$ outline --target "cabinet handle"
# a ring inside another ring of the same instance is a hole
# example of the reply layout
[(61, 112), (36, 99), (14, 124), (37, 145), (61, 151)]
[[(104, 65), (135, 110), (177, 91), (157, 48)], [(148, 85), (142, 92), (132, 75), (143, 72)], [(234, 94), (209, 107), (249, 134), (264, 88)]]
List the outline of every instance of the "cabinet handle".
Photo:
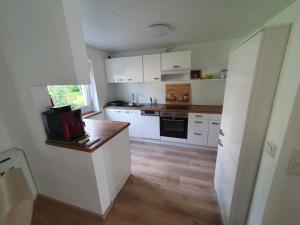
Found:
[(159, 78), (154, 78), (154, 80), (159, 80)]
[(222, 129), (220, 129), (220, 135), (224, 136), (224, 133)]
[(200, 118), (204, 116), (201, 115), (195, 115), (195, 117)]
[(219, 146), (223, 147), (223, 144), (221, 140), (219, 138), (218, 142)]
[(214, 125), (219, 125), (221, 123), (213, 122), (211, 123)]
[(195, 123), (203, 124), (202, 123), (201, 121), (195, 121)]
[(131, 77), (130, 79), (129, 77), (128, 81), (132, 81)]
[(180, 66), (178, 65), (174, 65), (173, 68), (180, 68)]
[(195, 133), (194, 131), (194, 135), (199, 135), (199, 136), (203, 134), (201, 133)]

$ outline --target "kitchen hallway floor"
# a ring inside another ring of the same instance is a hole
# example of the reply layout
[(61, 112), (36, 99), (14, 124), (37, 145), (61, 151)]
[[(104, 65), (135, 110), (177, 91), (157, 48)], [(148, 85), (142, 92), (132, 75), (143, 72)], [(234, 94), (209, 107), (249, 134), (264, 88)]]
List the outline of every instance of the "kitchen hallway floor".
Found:
[(147, 144), (139, 142), (131, 142), (132, 164), (132, 175), (116, 199), (112, 208), (105, 221), (100, 222), (94, 218), (84, 215), (77, 210), (56, 203), (42, 198), (38, 198), (35, 205), (32, 225), (94, 225), (98, 224), (109, 225), (221, 225), (218, 207), (215, 196), (213, 186), (213, 182), (216, 154), (216, 152), (178, 147), (153, 144)]

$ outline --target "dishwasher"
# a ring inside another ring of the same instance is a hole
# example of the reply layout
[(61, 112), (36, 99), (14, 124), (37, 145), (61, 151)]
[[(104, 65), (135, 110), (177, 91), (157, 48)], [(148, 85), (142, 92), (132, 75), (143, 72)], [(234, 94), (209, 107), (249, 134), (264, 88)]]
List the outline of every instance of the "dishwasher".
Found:
[(159, 118), (160, 113), (158, 111), (148, 110), (142, 110), (141, 113), (141, 122), (142, 138), (148, 139), (159, 140), (160, 140), (160, 116)]

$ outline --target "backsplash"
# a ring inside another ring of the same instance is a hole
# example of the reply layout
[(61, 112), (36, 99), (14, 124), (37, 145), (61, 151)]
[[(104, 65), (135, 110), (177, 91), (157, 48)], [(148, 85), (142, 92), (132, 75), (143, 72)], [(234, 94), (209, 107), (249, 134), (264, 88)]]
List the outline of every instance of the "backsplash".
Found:
[[(150, 103), (150, 96), (158, 103), (166, 103), (165, 85), (169, 82), (159, 82), (155, 83), (138, 83), (108, 84), (108, 91), (114, 96), (114, 100), (124, 100), (130, 102), (132, 98), (132, 93), (134, 93), (139, 103)], [(192, 81), (170, 82), (173, 83), (191, 83), (191, 104), (202, 105), (222, 105), (225, 87), (226, 80), (196, 80)]]

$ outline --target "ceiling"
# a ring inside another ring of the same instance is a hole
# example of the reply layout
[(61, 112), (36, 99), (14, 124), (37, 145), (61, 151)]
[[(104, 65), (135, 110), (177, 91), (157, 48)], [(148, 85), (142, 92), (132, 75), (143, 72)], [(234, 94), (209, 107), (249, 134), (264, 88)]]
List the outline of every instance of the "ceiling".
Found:
[[(85, 40), (87, 44), (105, 50), (113, 52), (162, 47), (178, 44), (198, 42), (206, 42), (241, 38), (258, 28), (262, 23), (277, 13), (294, 0), (81, 0), (81, 5)], [(148, 26), (157, 23), (166, 23), (172, 27), (172, 32), (168, 35), (164, 37), (151, 37), (144, 31)]]

